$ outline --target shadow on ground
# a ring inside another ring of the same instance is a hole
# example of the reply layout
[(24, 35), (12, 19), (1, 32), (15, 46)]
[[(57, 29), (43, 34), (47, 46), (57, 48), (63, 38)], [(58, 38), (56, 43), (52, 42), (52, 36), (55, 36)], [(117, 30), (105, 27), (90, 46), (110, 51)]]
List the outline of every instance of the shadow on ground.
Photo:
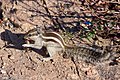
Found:
[(43, 46), (40, 50), (38, 49), (31, 48), (27, 49), (29, 48), (24, 48), (22, 45), (26, 43), (24, 38), (25, 34), (17, 33), (13, 33), (9, 30), (6, 29), (5, 31), (1, 33), (1, 40), (5, 41), (6, 43), (7, 44), (3, 47), (9, 48), (13, 48), (21, 50), (27, 50), (25, 51), (30, 50), (31, 50), (45, 57), (47, 57), (50, 55), (44, 53), (48, 52), (46, 51), (48, 50), (44, 47)]

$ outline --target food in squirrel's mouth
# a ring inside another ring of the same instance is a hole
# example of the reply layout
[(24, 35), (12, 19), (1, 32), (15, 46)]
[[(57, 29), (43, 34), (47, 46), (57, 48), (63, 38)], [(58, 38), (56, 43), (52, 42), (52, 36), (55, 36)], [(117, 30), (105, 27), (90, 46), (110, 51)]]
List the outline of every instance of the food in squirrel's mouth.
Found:
[(31, 39), (25, 39), (26, 43), (31, 44), (35, 44), (35, 41)]

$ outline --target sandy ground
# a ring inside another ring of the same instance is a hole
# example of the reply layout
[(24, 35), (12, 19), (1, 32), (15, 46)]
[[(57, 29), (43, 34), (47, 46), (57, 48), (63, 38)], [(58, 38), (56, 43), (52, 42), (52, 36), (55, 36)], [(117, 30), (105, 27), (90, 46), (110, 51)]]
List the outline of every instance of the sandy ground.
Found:
[[(20, 27), (12, 28), (4, 27), (0, 27), (0, 34), (1, 32), (0, 38), (1, 36), (0, 43), (0, 80), (120, 80), (120, 67), (118, 63), (118, 65), (110, 66), (110, 65), (106, 63), (106, 64), (95, 65), (87, 64), (86, 63), (82, 61), (74, 62), (70, 59), (64, 59), (60, 54), (56, 54), (53, 59), (53, 60), (45, 62), (42, 62), (40, 59), (41, 55), (41, 51), (35, 52), (37, 51), (31, 50), (26, 51), (23, 47), (22, 49), (21, 45), (25, 42), (23, 42), (20, 40), (15, 39), (15, 42), (12, 42), (7, 32), (11, 32), (13, 34), (18, 36), (18, 37), (22, 36), (29, 30), (33, 28), (33, 26), (37, 24), (38, 25), (42, 26), (46, 24), (46, 26), (49, 25), (53, 24), (49, 18), (41, 16), (39, 17), (37, 16), (33, 18), (32, 19), (31, 15), (34, 16), (38, 14), (36, 13), (32, 12), (28, 9), (39, 9), (40, 11), (39, 13), (46, 11), (36, 3), (30, 0), (26, 1), (23, 0), (23, 2), (17, 2), (17, 6), (13, 1), (14, 8), (18, 9), (17, 10), (17, 12), (13, 14), (7, 15), (7, 16), (14, 19), (16, 23), (20, 24), (21, 25)], [(12, 6), (10, 2), (6, 0), (2, 0), (2, 7), (6, 7), (6, 14), (8, 14), (9, 10)], [(46, 0), (47, 4), (49, 4), (48, 7), (52, 8), (53, 3), (57, 0), (50, 0), (52, 1)], [(10, 45), (11, 45), (12, 43), (13, 47), (7, 46)], [(57, 11), (55, 8), (54, 11)], [(36, 0), (38, 1), (40, 0)]]

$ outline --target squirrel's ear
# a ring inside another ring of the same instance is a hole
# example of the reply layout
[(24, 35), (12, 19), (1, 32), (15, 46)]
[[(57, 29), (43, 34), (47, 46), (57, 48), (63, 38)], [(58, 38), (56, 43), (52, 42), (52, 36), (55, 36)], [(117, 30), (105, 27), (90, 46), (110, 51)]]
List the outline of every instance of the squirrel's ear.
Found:
[(36, 30), (39, 34), (42, 33), (43, 33), (42, 28), (43, 27), (37, 25), (35, 26), (34, 26)]

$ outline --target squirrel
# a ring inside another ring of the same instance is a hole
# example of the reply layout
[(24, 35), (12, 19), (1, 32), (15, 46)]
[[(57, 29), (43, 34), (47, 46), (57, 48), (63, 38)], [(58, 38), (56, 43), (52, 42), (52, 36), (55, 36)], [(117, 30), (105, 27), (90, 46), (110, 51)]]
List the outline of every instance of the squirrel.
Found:
[(47, 60), (47, 58), (43, 60), (45, 60), (46, 61), (50, 59), (52, 59), (53, 55), (57, 53), (57, 51), (63, 51), (63, 56), (66, 58), (70, 57), (74, 57), (76, 60), (81, 59), (79, 60), (83, 60), (87, 62), (94, 63), (99, 62), (103, 62), (109, 60), (113, 60), (116, 56), (116, 55), (118, 56), (119, 54), (114, 53), (116, 52), (111, 52), (107, 50), (102, 50), (98, 48), (95, 48), (84, 45), (76, 46), (71, 45), (67, 45), (62, 37), (59, 33), (55, 32), (44, 32), (39, 28), (35, 28), (27, 32), (24, 38), (28, 40), (28, 41), (31, 40), (32, 40), (36, 43), (31, 44), (27, 43), (29, 44), (23, 44), (23, 47), (30, 47), (40, 49), (44, 46), (46, 47), (48, 52), (50, 56)]

